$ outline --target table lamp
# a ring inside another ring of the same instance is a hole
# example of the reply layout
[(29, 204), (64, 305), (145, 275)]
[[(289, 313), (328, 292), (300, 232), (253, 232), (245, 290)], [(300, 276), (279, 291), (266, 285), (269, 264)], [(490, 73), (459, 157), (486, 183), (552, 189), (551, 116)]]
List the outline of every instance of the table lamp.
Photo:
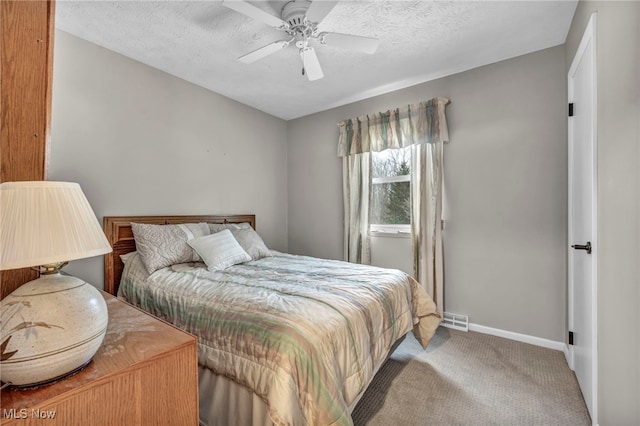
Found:
[(97, 219), (79, 185), (67, 182), (36, 181), (32, 182), (7, 182), (0, 184), (0, 270), (35, 267), (40, 271), (40, 277), (21, 286), (0, 301), (0, 381), (18, 387), (28, 387), (42, 385), (74, 373), (89, 363), (100, 346), (105, 335), (108, 321), (107, 307), (102, 295), (95, 287), (78, 278), (63, 273), (59, 270), (70, 261), (105, 254), (112, 250)]

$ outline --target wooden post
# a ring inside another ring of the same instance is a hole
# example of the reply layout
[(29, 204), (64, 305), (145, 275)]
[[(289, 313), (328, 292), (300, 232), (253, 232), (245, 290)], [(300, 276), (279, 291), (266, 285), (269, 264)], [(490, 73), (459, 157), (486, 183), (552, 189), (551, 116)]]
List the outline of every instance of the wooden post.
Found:
[[(0, 8), (0, 182), (15, 181), (46, 180), (48, 149), (50, 137), (51, 104), (52, 88), (55, 0), (15, 1), (1, 0)], [(0, 299), (4, 297), (22, 284), (37, 277), (37, 273), (30, 269), (0, 271)]]

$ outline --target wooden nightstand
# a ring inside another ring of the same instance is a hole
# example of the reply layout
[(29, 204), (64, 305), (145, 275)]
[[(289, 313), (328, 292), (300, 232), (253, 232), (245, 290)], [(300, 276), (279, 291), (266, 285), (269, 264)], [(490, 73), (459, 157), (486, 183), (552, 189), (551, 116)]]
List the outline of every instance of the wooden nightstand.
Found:
[(5, 389), (0, 393), (0, 424), (5, 425), (26, 425), (39, 424), (68, 426), (79, 425), (151, 425), (198, 425), (198, 393), (197, 346), (195, 337), (103, 292), (109, 311), (109, 323), (104, 342), (89, 365), (76, 374), (52, 384), (29, 390)]

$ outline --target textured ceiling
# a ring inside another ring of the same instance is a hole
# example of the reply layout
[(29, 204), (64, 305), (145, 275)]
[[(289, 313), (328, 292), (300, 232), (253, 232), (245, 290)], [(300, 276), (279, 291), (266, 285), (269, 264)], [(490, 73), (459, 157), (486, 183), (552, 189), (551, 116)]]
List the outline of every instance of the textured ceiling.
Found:
[[(292, 45), (252, 64), (240, 63), (238, 57), (274, 41), (284, 39), (282, 32), (225, 7), (218, 1), (74, 1), (58, 0), (56, 7), (56, 24), (57, 28), (273, 115), (288, 120), (440, 77), (564, 43), (577, 4), (575, 0), (549, 1), (340, 1), (319, 25), (320, 31), (331, 31), (380, 38), (376, 54), (358, 53), (324, 45), (314, 46), (326, 77), (312, 82), (302, 75), (300, 59), (296, 48)], [(252, 4), (278, 17), (285, 1), (254, 1)]]

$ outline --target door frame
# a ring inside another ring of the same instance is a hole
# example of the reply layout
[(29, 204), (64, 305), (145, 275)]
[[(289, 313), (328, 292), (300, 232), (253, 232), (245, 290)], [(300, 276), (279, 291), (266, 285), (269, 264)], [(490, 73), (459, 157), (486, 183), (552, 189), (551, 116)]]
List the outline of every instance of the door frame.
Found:
[[(591, 326), (593, 334), (592, 339), (592, 387), (591, 391), (592, 409), (591, 417), (594, 425), (598, 425), (598, 318), (597, 314), (598, 296), (598, 227), (597, 204), (598, 199), (597, 172), (597, 147), (598, 143), (597, 126), (597, 32), (597, 13), (592, 13), (578, 48), (572, 61), (568, 74), (567, 86), (568, 102), (573, 103), (573, 91), (572, 78), (587, 48), (591, 50), (593, 59), (591, 97), (593, 107), (592, 132), (593, 171), (592, 180), (592, 235), (591, 240), (593, 248), (592, 253), (592, 277), (593, 281), (591, 298), (592, 322)], [(569, 116), (568, 121), (568, 233), (567, 256), (568, 290), (568, 331), (572, 330), (574, 326), (574, 305), (573, 258), (575, 250), (571, 248), (571, 244), (584, 243), (573, 240), (573, 172), (574, 168), (573, 159), (574, 148), (573, 143), (573, 130), (571, 118)], [(568, 345), (568, 356), (567, 360), (570, 368), (574, 371), (574, 351), (572, 345)]]

